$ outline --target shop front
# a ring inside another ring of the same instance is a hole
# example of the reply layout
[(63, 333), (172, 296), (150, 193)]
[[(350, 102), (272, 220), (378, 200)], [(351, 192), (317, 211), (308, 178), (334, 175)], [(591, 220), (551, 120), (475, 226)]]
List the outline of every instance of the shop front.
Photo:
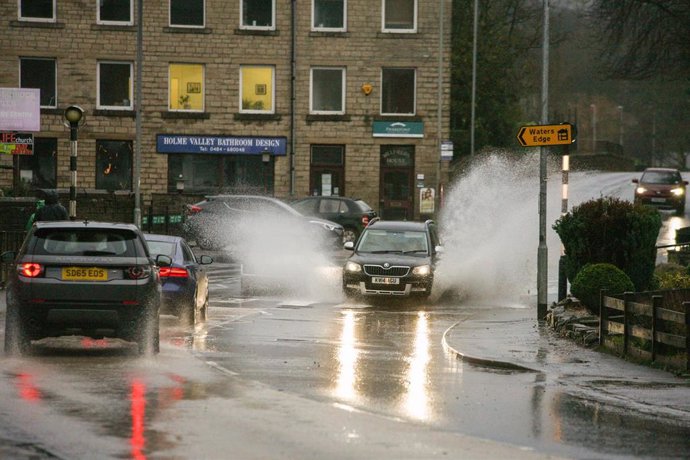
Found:
[(214, 193), (240, 193), (273, 195), (274, 183), (275, 157), (286, 155), (287, 138), (283, 137), (201, 136), (203, 135), (178, 135), (158, 134), (157, 139), (157, 152), (168, 156), (168, 192), (180, 191), (203, 194)]

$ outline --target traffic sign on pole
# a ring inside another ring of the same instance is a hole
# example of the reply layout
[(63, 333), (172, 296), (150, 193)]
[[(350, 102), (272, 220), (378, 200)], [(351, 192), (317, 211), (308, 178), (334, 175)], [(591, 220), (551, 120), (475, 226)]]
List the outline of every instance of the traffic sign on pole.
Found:
[(521, 127), (517, 135), (517, 138), (520, 144), (525, 147), (535, 147), (555, 145), (568, 145), (574, 142), (573, 133), (573, 126), (568, 123), (554, 125), (533, 125)]

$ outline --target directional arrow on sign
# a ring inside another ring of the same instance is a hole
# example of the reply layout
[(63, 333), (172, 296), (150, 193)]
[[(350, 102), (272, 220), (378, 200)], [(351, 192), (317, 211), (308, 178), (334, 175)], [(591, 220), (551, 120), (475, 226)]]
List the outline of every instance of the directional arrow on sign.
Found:
[(556, 145), (568, 145), (574, 142), (573, 133), (573, 126), (568, 123), (554, 125), (533, 125), (521, 127), (517, 135), (517, 138), (520, 144), (525, 147), (530, 147)]

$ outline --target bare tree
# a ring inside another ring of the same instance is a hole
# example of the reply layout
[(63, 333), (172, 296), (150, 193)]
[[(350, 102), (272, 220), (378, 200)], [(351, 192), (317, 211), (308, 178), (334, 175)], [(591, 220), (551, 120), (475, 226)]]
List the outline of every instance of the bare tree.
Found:
[(643, 79), (653, 76), (671, 79), (687, 78), (690, 73), (690, 0), (593, 0), (592, 11), (592, 19), (599, 27), (604, 38), (602, 56), (612, 78)]

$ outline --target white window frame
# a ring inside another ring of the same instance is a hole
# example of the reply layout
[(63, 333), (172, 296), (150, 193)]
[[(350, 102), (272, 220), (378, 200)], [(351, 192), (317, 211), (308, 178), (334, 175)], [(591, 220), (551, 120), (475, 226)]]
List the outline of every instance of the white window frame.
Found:
[[(102, 110), (133, 110), (133, 72), (134, 66), (132, 62), (128, 61), (122, 61), (105, 60), (97, 62), (97, 90), (96, 94), (97, 104), (97, 109)], [(101, 78), (100, 72), (101, 68), (101, 64), (115, 64), (128, 65), (130, 74), (129, 83), (129, 106), (122, 105), (112, 106), (102, 105), (100, 100), (101, 86), (100, 78)]]
[(42, 22), (47, 22), (52, 23), (56, 22), (56, 0), (52, 0), (52, 18), (25, 17), (21, 16), (21, 8), (23, 0), (17, 0), (17, 13), (19, 21)]
[(101, 10), (100, 7), (100, 0), (95, 0), (96, 5), (97, 19), (97, 24), (108, 25), (117, 25), (126, 26), (134, 24), (133, 17), (134, 19), (133, 1), (129, 0), (130, 20), (128, 21), (116, 21), (102, 20), (100, 17)]
[(417, 33), (418, 23), (418, 0), (410, 0), (414, 2), (413, 21), (413, 27), (410, 29), (386, 28), (386, 0), (381, 0), (381, 28), (382, 32), (387, 33), (401, 33), (412, 34)]
[(196, 25), (174, 24), (172, 22), (172, 0), (168, 0), (168, 21), (169, 27), (179, 28), (198, 29), (202, 29), (206, 27), (206, 0), (202, 0), (203, 5), (202, 6), (203, 12), (202, 10), (203, 16), (202, 25)]
[(271, 0), (271, 12), (272, 18), (270, 26), (261, 26), (245, 25), (243, 22), (243, 15), (244, 5), (245, 1), (252, 1), (250, 0), (240, 0), (240, 14), (239, 18), (240, 24), (240, 29), (249, 30), (276, 30), (276, 0)]
[[(310, 101), (309, 105), (310, 109), (310, 114), (323, 115), (343, 115), (346, 111), (345, 102), (346, 104), (346, 87), (347, 73), (345, 67), (319, 66), (315, 66), (310, 69), (310, 87), (309, 89)], [(314, 104), (313, 88), (314, 78), (314, 70), (341, 70), (341, 106), (340, 110), (315, 110), (313, 106)]]
[[(263, 114), (274, 114), (276, 107), (275, 89), (276, 69), (275, 65), (253, 64), (241, 64), (239, 70), (239, 81), (240, 85), (239, 90), (239, 109), (240, 113)], [(242, 69), (251, 67), (263, 67), (272, 69), (271, 76), (271, 100), (272, 104), (271, 110), (261, 110), (243, 109), (242, 104), (243, 84), (244, 86)]]
[[(416, 116), (417, 90), (417, 68), (411, 67), (387, 67), (385, 68), (381, 68), (380, 72), (381, 92), (379, 105), (382, 116)], [(409, 113), (383, 112), (383, 99), (384, 95), (383, 84), (383, 73), (385, 69), (403, 69), (412, 70), (414, 75), (413, 94), (413, 111)]]
[(21, 87), (21, 82), (22, 62), (24, 59), (53, 61), (54, 67), (54, 86), (55, 90), (54, 95), (54, 104), (50, 105), (40, 105), (41, 108), (57, 108), (58, 91), (57, 78), (57, 71), (58, 73), (57, 64), (57, 58), (47, 58), (24, 56), (19, 57), (19, 80), (18, 87)]
[[(173, 112), (186, 112), (203, 113), (205, 110), (205, 98), (206, 94), (205, 77), (206, 65), (198, 63), (188, 62), (168, 62), (167, 100), (168, 111)], [(183, 108), (179, 109), (171, 109), (170, 99), (171, 85), (171, 65), (200, 65), (202, 70), (202, 103), (200, 109), (192, 109), (194, 108), (186, 109)]]
[(348, 12), (347, 4), (347, 0), (343, 0), (343, 26), (339, 28), (327, 27), (320, 27), (315, 23), (316, 17), (315, 4), (316, 0), (312, 0), (312, 24), (311, 26), (313, 31), (334, 32), (343, 32), (347, 31), (347, 10)]

